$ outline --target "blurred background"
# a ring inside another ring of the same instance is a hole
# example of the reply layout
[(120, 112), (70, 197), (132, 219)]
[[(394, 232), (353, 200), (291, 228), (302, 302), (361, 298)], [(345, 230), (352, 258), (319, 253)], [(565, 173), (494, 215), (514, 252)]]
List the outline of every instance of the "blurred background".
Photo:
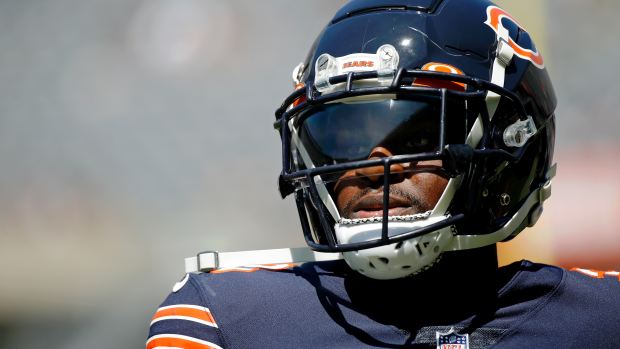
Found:
[[(280, 200), (276, 184), (280, 158), (279, 139), (271, 127), (274, 110), (291, 90), (291, 69), (303, 59), (313, 39), (344, 1), (236, 0), (28, 0), (18, 1), (0, 0), (0, 327), (0, 348), (143, 348), (151, 315), (183, 273), (183, 258), (205, 249), (232, 250), (303, 246), (294, 202)], [(620, 59), (620, 50), (616, 44), (620, 23), (615, 18), (620, 6), (617, 0), (508, 0), (499, 2), (532, 34), (545, 58), (559, 98), (557, 151), (558, 173), (546, 211), (536, 228), (500, 247), (502, 263), (527, 258), (538, 261), (603, 270), (620, 268), (620, 233), (620, 181), (618, 175), (620, 89), (614, 67)]]

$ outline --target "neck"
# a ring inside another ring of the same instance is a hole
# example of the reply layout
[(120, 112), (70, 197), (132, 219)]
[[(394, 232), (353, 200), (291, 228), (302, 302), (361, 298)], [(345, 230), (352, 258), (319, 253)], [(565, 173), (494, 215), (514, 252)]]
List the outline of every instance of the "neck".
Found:
[(497, 254), (495, 244), (478, 249), (445, 253), (441, 261), (427, 271), (411, 277), (396, 280), (382, 281), (368, 279), (362, 276), (352, 276), (347, 282), (347, 290), (354, 304), (365, 304), (367, 314), (372, 314), (379, 319), (392, 321), (394, 314), (403, 314), (402, 318), (396, 320), (395, 325), (404, 328), (412, 328), (448, 322), (457, 322), (473, 315), (485, 312), (488, 307), (492, 305), (499, 288)]
[(479, 281), (485, 283), (485, 281), (492, 281), (497, 272), (498, 266), (496, 245), (491, 245), (484, 247), (471, 250), (457, 251), (445, 253), (439, 263), (428, 271), (427, 275), (419, 275), (423, 278), (437, 279), (442, 279), (448, 276), (466, 278), (471, 281)]

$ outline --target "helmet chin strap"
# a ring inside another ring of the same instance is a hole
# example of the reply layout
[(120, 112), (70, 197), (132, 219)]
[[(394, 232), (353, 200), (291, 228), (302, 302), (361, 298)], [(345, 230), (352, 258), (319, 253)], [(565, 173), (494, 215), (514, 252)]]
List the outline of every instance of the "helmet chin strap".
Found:
[[(491, 74), (491, 83), (500, 87), (504, 87), (505, 79), (505, 71), (515, 54), (514, 50), (507, 42), (509, 35), (508, 31), (504, 28), (501, 28), (500, 33), (497, 37), (498, 44)], [(469, 145), (473, 148), (476, 148), (483, 135), (483, 124), (481, 120), (481, 114), (476, 119), (468, 136), (466, 142)], [(501, 96), (494, 92), (488, 91), (485, 101), (490, 122), (492, 120), (499, 104)]]
[[(514, 50), (508, 43), (509, 37), (509, 33), (507, 29), (501, 27), (500, 31), (497, 37), (498, 44), (497, 45), (496, 56), (493, 65), (490, 82), (500, 87), (504, 87), (505, 79), (505, 70), (510, 64), (515, 54)], [(492, 91), (488, 91), (486, 101), (489, 118), (492, 119), (498, 107), (501, 96)]]

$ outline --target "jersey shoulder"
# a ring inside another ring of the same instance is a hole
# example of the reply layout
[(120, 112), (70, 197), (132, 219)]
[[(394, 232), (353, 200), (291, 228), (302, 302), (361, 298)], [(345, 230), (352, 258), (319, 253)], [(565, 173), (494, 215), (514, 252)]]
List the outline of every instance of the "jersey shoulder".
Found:
[(556, 348), (563, 347), (586, 348), (607, 348), (620, 330), (620, 320), (617, 315), (620, 311), (620, 283), (617, 275), (613, 272), (589, 275), (581, 270), (568, 270), (558, 267), (524, 261), (519, 265), (508, 294), (503, 296), (511, 301), (506, 309), (513, 313), (518, 309), (522, 310), (522, 315), (512, 322), (511, 329), (507, 331), (496, 347), (501, 348)]
[(219, 330), (217, 322), (202, 289), (197, 283), (193, 274), (186, 274), (184, 278), (175, 284), (172, 291), (156, 311), (151, 320), (146, 347), (148, 349), (164, 347), (177, 348), (189, 348), (216, 349), (224, 347), (224, 342)]
[[(297, 266), (291, 264), (265, 265), (225, 269), (221, 269), (207, 273), (190, 273), (174, 287), (172, 292), (161, 305), (153, 317), (146, 349), (153, 349), (159, 347), (184, 348), (211, 348), (256, 346), (259, 341), (265, 342), (261, 347), (275, 347), (278, 341), (289, 342), (299, 339), (297, 334), (289, 329), (278, 330), (277, 326), (288, 324), (292, 326), (305, 318), (311, 326), (311, 312), (319, 309), (320, 305), (317, 300), (317, 287), (326, 283), (341, 283), (341, 275), (342, 263), (323, 262), (319, 263), (307, 263)], [(294, 315), (301, 317), (301, 313), (306, 314), (301, 318), (288, 319)], [(291, 308), (299, 311), (292, 312)]]
[[(597, 328), (597, 333), (591, 333), (592, 336), (607, 334), (611, 335), (620, 331), (620, 319), (617, 315), (620, 311), (620, 281), (617, 272), (600, 272), (583, 269), (573, 269), (569, 270), (556, 267), (547, 266), (546, 268), (553, 268), (562, 272), (562, 279), (555, 291), (550, 296), (544, 309), (540, 311), (540, 315), (547, 315), (541, 318), (542, 322), (546, 322), (550, 328), (563, 327), (565, 331), (573, 334), (589, 326)], [(589, 337), (582, 334), (584, 338)]]
[[(530, 271), (535, 270), (527, 279), (547, 282), (554, 285), (555, 291), (550, 294), (549, 301), (568, 305), (566, 309), (574, 309), (569, 305), (576, 304), (589, 305), (590, 307), (586, 313), (599, 311), (603, 312), (620, 310), (620, 274), (616, 271), (601, 271), (585, 269), (581, 268), (565, 269), (555, 266), (528, 262), (523, 265)], [(557, 279), (558, 282), (549, 282)]]
[(521, 261), (518, 266), (518, 273), (522, 276), (519, 280), (520, 284), (524, 284), (528, 288), (533, 288), (537, 285), (543, 284), (557, 288), (554, 296), (570, 296), (603, 300), (605, 296), (615, 299), (620, 296), (620, 273), (617, 271), (602, 271), (579, 268), (565, 269), (560, 267), (526, 261)]

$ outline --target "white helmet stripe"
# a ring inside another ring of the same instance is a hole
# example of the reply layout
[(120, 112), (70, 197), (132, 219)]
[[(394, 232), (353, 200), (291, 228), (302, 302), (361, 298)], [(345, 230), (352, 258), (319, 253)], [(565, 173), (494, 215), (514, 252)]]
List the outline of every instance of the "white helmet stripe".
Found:
[[(340, 220), (340, 215), (336, 206), (323, 181), (320, 176), (315, 176), (313, 179), (316, 185), (319, 196), (325, 205), (332, 217), (336, 222)], [(289, 121), (289, 128), (291, 131), (291, 144), (294, 145), (307, 168), (316, 168), (312, 161), (307, 151), (298, 136), (297, 130), (293, 127), (294, 119)]]

